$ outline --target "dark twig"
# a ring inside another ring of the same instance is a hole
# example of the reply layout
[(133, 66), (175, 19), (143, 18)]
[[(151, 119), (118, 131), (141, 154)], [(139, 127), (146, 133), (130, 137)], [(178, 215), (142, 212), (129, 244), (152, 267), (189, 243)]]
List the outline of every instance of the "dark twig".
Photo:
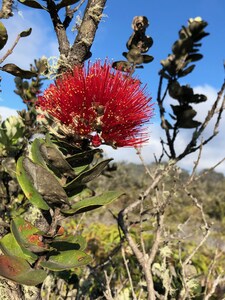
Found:
[(69, 41), (67, 37), (66, 30), (64, 26), (59, 17), (58, 12), (57, 6), (53, 0), (47, 0), (47, 8), (51, 18), (52, 22), (58, 41), (60, 55), (65, 57), (65, 59), (68, 55), (70, 47)]
[(78, 5), (74, 8), (72, 9), (68, 6), (64, 9), (66, 9), (66, 16), (64, 22), (63, 20), (63, 25), (65, 29), (67, 29), (71, 22), (73, 18), (74, 14), (74, 13), (78, 11), (85, 1), (86, 0), (81, 0)]
[(163, 102), (166, 96), (168, 89), (168, 84), (163, 96), (164, 97), (161, 97), (162, 85), (163, 81), (163, 77), (164, 76), (160, 75), (159, 88), (158, 86), (157, 100), (159, 108), (160, 113), (161, 125), (162, 127), (165, 131), (168, 146), (170, 150), (170, 154), (169, 154), (165, 152), (167, 156), (171, 159), (173, 159), (177, 156), (176, 155), (174, 147), (174, 140), (176, 137), (176, 130), (174, 130), (174, 132), (173, 139), (170, 134), (169, 129), (168, 123), (165, 118), (165, 110), (163, 106)]

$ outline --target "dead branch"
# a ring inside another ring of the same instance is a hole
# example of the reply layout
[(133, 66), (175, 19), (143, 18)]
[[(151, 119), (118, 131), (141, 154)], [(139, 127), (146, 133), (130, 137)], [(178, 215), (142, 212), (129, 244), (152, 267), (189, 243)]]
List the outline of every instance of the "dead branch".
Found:
[(125, 255), (125, 251), (123, 247), (121, 248), (121, 252), (124, 263), (127, 273), (131, 289), (132, 296), (133, 298), (131, 299), (136, 300), (137, 300), (137, 298), (135, 294), (134, 289), (132, 278), (130, 272), (127, 260)]

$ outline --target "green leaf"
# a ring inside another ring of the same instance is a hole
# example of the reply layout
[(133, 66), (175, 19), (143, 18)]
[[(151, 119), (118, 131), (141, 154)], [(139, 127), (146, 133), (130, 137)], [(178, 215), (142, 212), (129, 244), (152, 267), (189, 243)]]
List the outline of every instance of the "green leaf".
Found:
[(52, 144), (53, 145), (48, 145), (45, 143), (44, 143), (40, 145), (40, 150), (41, 154), (45, 161), (47, 165), (54, 173), (59, 175), (60, 178), (63, 175), (61, 174), (66, 174), (74, 177), (74, 172), (72, 168), (66, 160), (62, 154), (56, 146)]
[(17, 179), (21, 188), (28, 199), (33, 205), (40, 209), (47, 210), (51, 209), (50, 208), (46, 202), (44, 200), (38, 191), (37, 191), (32, 182), (32, 179), (25, 169), (23, 164), (25, 159), (23, 156), (19, 158), (17, 162), (16, 171)]
[(44, 9), (47, 10), (47, 8), (43, 6), (38, 2), (33, 0), (18, 0), (19, 2), (23, 4), (32, 8), (40, 9)]
[(108, 204), (120, 197), (120, 196), (124, 194), (121, 192), (109, 191), (99, 196), (91, 197), (92, 198), (87, 198), (76, 203), (69, 209), (67, 210), (60, 210), (65, 214), (76, 214), (81, 213), (95, 209)]
[(15, 238), (18, 243), (22, 248), (22, 249), (26, 249), (29, 251), (36, 253), (42, 252), (50, 250), (48, 245), (44, 244), (42, 235), (45, 233), (41, 232), (40, 231), (40, 230), (34, 226), (29, 222), (23, 219), (23, 218), (18, 217), (11, 221), (11, 230)]
[(3, 23), (1, 21), (0, 24), (0, 50), (4, 47), (7, 42), (8, 38), (7, 30), (6, 29)]
[(51, 255), (48, 260), (44, 262), (44, 261), (39, 264), (43, 267), (47, 268), (53, 271), (60, 271), (73, 268), (78, 267), (85, 265), (87, 265), (92, 259), (91, 257), (84, 252), (79, 250), (67, 250), (69, 251), (65, 251), (58, 253), (60, 254)]
[(80, 167), (85, 165), (89, 165), (93, 160), (95, 154), (100, 153), (103, 151), (100, 149), (92, 149), (87, 151), (79, 153), (78, 153), (74, 155), (67, 158), (66, 159), (69, 164), (74, 168), (76, 167)]
[(32, 31), (32, 28), (27, 29), (29, 30), (23, 31), (20, 33), (20, 37), (26, 37), (30, 35)]
[(29, 252), (31, 251), (24, 251), (18, 243), (12, 233), (10, 233), (6, 235), (0, 240), (0, 247), (2, 251), (5, 255), (11, 256), (15, 256), (20, 257), (29, 261), (29, 262), (33, 262), (38, 258), (36, 254)]
[(79, 235), (75, 236), (71, 235), (64, 234), (66, 235), (55, 237), (51, 245), (53, 248), (57, 249), (57, 251), (75, 250), (79, 250), (81, 251), (85, 250), (87, 244), (85, 238)]
[(32, 269), (27, 261), (22, 258), (14, 256), (1, 255), (0, 258), (0, 276), (1, 276), (14, 281), (20, 284), (32, 286), (38, 285), (44, 281), (47, 275), (45, 271), (43, 270), (36, 270)]
[(64, 7), (72, 5), (80, 1), (81, 0), (62, 0), (61, 2), (56, 5), (57, 9), (58, 10)]
[(77, 176), (78, 175), (83, 172), (89, 169), (89, 165), (83, 165), (85, 166), (81, 166), (74, 168), (74, 171)]
[(75, 176), (74, 172), (72, 168), (64, 158), (62, 154), (56, 146), (52, 143), (49, 145), (42, 139), (35, 139), (32, 144), (31, 149), (31, 154), (33, 162), (38, 164), (53, 171), (56, 176), (61, 177), (62, 177), (62, 173), (63, 174), (69, 175), (75, 177)]
[(31, 151), (31, 157), (33, 162), (42, 166), (45, 167), (46, 165), (45, 161), (40, 151), (40, 147), (44, 142), (44, 140), (42, 139), (35, 139), (32, 143), (30, 153)]
[(65, 186), (65, 188), (66, 192), (71, 193), (71, 191), (81, 185), (84, 185), (95, 178), (99, 176), (104, 169), (112, 159), (107, 159), (97, 164), (89, 170), (82, 173), (78, 176), (75, 179)]
[(86, 198), (90, 198), (90, 197), (94, 196), (94, 191), (88, 188), (84, 188), (79, 192), (74, 195), (74, 196), (69, 198), (70, 203), (76, 202), (82, 200)]
[(41, 194), (44, 200), (51, 203), (64, 203), (62, 202), (68, 203), (68, 199), (66, 193), (55, 176), (49, 171), (45, 168), (39, 165), (34, 163), (27, 157), (26, 156), (23, 160), (23, 166), (28, 175), (31, 179), (32, 184), (39, 194)]
[(31, 79), (32, 77), (36, 77), (37, 75), (37, 73), (31, 71), (25, 70), (24, 70), (20, 68), (14, 64), (10, 63), (6, 64), (2, 67), (2, 70), (15, 76), (16, 76), (27, 79)]

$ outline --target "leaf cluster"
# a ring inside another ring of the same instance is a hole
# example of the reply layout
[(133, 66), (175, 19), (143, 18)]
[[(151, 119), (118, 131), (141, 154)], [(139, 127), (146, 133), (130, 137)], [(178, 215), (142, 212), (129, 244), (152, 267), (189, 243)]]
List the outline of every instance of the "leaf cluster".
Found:
[[(19, 157), (16, 167), (16, 174), (18, 182), (28, 201), (42, 212), (49, 224), (41, 230), (21, 216), (15, 217), (10, 223), (11, 234), (9, 233), (2, 238), (0, 246), (4, 254), (1, 258), (2, 262), (0, 270), (1, 277), (2, 276), (22, 284), (29, 285), (36, 285), (43, 281), (47, 274), (40, 267), (53, 271), (61, 271), (87, 264), (92, 258), (84, 252), (86, 245), (84, 238), (80, 236), (67, 234), (62, 227), (60, 227), (58, 221), (65, 218), (67, 216), (71, 216), (95, 209), (111, 202), (120, 196), (122, 192), (115, 192), (111, 191), (96, 195), (93, 191), (88, 188), (86, 184), (98, 176), (108, 164), (110, 159), (94, 163), (94, 155), (101, 150), (89, 149), (85, 151), (62, 142), (52, 139), (49, 135), (44, 139), (35, 139), (31, 145), (29, 153)], [(11, 267), (17, 265), (13, 271)]]
[(145, 35), (146, 28), (150, 25), (149, 24), (147, 17), (143, 16), (135, 16), (132, 23), (132, 28), (134, 31), (127, 42), (126, 47), (127, 45), (128, 52), (122, 52), (123, 56), (128, 60), (126, 61), (117, 61), (112, 64), (113, 68), (126, 72), (130, 73), (134, 72), (135, 68), (143, 68), (143, 64), (152, 62), (154, 58), (152, 56), (145, 54), (153, 45), (153, 41), (152, 37)]
[(192, 88), (188, 85), (181, 85), (178, 80), (182, 77), (186, 76), (192, 72), (197, 65), (193, 64), (203, 58), (203, 55), (198, 52), (201, 45), (200, 40), (210, 34), (204, 31), (205, 27), (209, 24), (199, 17), (193, 19), (189, 19), (188, 26), (182, 28), (179, 32), (179, 39), (172, 45), (172, 53), (165, 60), (161, 60), (161, 64), (163, 67), (159, 73), (161, 77), (168, 80), (168, 91), (170, 96), (178, 101), (180, 105), (171, 105), (173, 113), (171, 117), (175, 122), (174, 127), (167, 121), (165, 125), (169, 130), (174, 128), (184, 128), (189, 129), (198, 127), (201, 123), (193, 119), (197, 113), (190, 104), (192, 103), (197, 104), (207, 100), (207, 96), (200, 94), (195, 94)]

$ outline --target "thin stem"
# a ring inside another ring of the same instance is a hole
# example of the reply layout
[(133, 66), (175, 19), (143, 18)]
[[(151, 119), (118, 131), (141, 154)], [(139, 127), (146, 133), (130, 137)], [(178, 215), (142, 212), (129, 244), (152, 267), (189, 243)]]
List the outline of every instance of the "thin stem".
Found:
[(11, 55), (14, 49), (18, 43), (21, 37), (21, 36), (19, 33), (15, 41), (12, 46), (0, 60), (0, 64), (10, 55)]
[(125, 254), (124, 248), (122, 246), (121, 251), (121, 252), (124, 263), (127, 273), (131, 289), (132, 296), (133, 298), (131, 299), (136, 300), (137, 300), (137, 298), (134, 291), (134, 288), (132, 279), (129, 268)]
[(74, 14), (74, 13), (78, 11), (85, 1), (86, 0), (81, 0), (78, 5), (74, 8), (72, 9), (68, 6), (64, 9), (66, 9), (66, 16), (63, 22), (64, 28), (67, 29), (71, 22), (73, 18)]
[(169, 147), (170, 151), (170, 155), (168, 157), (172, 159), (173, 159), (176, 157), (176, 153), (174, 147), (174, 140), (176, 136), (176, 131), (174, 128), (174, 134), (172, 139), (169, 130), (169, 128), (167, 120), (165, 118), (165, 110), (163, 106), (163, 102), (166, 96), (168, 89), (168, 84), (162, 99), (161, 97), (162, 85), (163, 81), (163, 77), (161, 74), (160, 78), (157, 96), (157, 100), (159, 108), (160, 114), (161, 123), (161, 127), (165, 130), (166, 137), (167, 139), (167, 143)]

